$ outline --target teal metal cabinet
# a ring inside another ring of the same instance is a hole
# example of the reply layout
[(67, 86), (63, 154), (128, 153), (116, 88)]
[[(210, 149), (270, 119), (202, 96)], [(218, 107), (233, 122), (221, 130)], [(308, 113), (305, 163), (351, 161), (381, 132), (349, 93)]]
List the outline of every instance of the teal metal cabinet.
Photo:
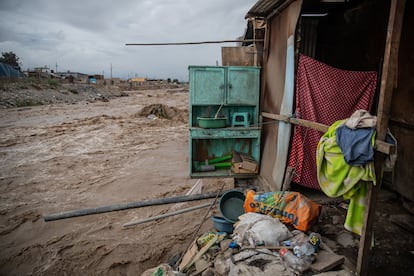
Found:
[[(260, 67), (229, 66), (189, 66), (190, 88), (189, 124), (190, 128), (189, 146), (190, 158), (190, 177), (238, 177), (229, 169), (219, 169), (210, 172), (200, 171), (199, 167), (204, 161), (223, 156), (234, 151), (242, 152), (251, 155), (258, 163), (260, 159), (260, 142), (261, 130), (259, 123)], [(219, 117), (226, 117), (226, 126), (222, 128), (203, 129), (199, 127), (197, 117), (207, 117), (212, 118), (218, 112)], [(235, 124), (235, 119), (239, 114), (244, 114), (245, 124)], [(239, 175), (240, 178), (247, 175)]]
[(191, 101), (194, 104), (202, 105), (206, 104), (210, 105), (215, 104), (219, 105), (224, 104), (225, 94), (225, 72), (224, 68), (218, 67), (195, 67), (192, 69), (190, 69), (190, 79), (193, 81), (190, 81)]
[(232, 67), (195, 66), (194, 66), (190, 66), (190, 82), (191, 104), (196, 105), (230, 104), (241, 105), (257, 105), (259, 98), (260, 72), (259, 68), (255, 67), (242, 67), (238, 66)]
[(257, 68), (247, 67), (229, 67), (227, 75), (227, 88), (228, 86), (226, 101), (227, 104), (245, 105), (252, 105), (256, 106), (259, 101), (260, 72)]

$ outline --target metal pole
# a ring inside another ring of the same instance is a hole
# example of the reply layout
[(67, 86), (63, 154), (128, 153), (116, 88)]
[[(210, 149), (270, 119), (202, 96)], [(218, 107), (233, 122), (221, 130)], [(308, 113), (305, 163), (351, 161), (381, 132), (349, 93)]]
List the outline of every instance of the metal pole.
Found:
[(199, 209), (207, 207), (211, 205), (213, 203), (205, 203), (207, 204), (198, 205), (187, 208), (184, 209), (171, 212), (144, 219), (138, 221), (132, 222), (127, 223), (122, 226), (124, 227), (128, 227), (137, 225), (148, 222), (176, 215), (188, 212)]
[(165, 198), (153, 199), (144, 201), (125, 203), (103, 206), (95, 208), (84, 209), (65, 212), (57, 213), (49, 215), (44, 215), (44, 219), (46, 222), (49, 221), (64, 219), (74, 217), (103, 213), (128, 209), (167, 204), (174, 203), (184, 202), (198, 200), (212, 198), (216, 197), (217, 192), (210, 192), (212, 193), (190, 195), (180, 196)]

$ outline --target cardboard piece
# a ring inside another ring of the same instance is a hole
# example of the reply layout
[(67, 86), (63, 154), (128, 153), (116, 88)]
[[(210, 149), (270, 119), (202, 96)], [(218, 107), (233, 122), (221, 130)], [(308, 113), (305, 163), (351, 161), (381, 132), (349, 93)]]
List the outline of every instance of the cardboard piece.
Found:
[(254, 174), (258, 173), (259, 165), (258, 167), (258, 162), (248, 155), (243, 153), (233, 152), (232, 165), (232, 170), (234, 173), (241, 174)]

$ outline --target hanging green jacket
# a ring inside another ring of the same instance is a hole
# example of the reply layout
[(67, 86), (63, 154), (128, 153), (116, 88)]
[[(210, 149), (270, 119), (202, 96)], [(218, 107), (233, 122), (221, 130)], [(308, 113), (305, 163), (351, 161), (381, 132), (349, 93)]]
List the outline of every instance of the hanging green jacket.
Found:
[[(325, 194), (330, 197), (337, 197), (342, 196), (346, 199), (350, 199), (346, 220), (344, 226), (349, 231), (360, 234), (362, 230), (368, 185), (372, 182), (375, 186), (376, 179), (375, 174), (374, 161), (361, 166), (352, 166), (347, 164), (341, 151), (336, 141), (336, 129), (343, 124), (345, 120), (341, 120), (334, 123), (321, 138), (317, 147), (317, 176), (320, 187)], [(374, 146), (374, 137), (372, 143)]]

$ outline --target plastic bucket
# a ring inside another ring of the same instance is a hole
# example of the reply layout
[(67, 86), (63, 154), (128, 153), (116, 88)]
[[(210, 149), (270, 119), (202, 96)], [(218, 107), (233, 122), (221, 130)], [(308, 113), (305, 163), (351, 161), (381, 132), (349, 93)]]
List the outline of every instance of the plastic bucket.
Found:
[(220, 232), (225, 232), (230, 234), (233, 233), (233, 223), (230, 222), (223, 218), (224, 217), (213, 216), (212, 218), (214, 226), (214, 228), (218, 230)]
[(223, 218), (232, 223), (235, 223), (240, 215), (244, 214), (244, 209), (243, 205), (244, 203), (245, 197), (244, 193), (238, 190), (230, 190), (222, 195), (219, 202), (219, 208), (220, 212), (223, 217)]

